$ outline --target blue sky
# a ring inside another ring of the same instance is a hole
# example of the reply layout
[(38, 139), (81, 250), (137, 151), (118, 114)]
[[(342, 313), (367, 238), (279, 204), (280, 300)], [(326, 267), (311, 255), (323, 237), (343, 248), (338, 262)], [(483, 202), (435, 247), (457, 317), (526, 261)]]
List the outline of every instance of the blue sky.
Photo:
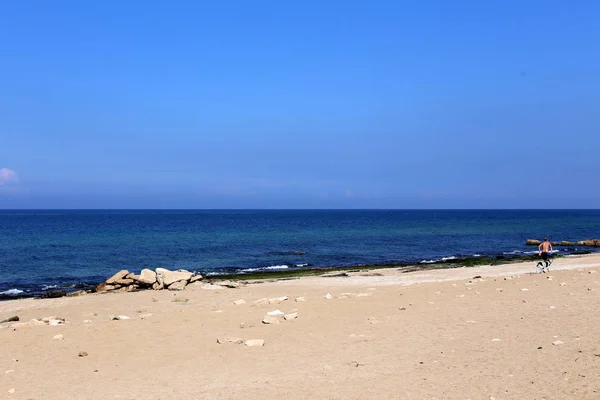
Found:
[(271, 1), (36, 1), (2, 2), (0, 14), (0, 208), (597, 208), (600, 200), (598, 151), (600, 147), (600, 3), (595, 1), (309, 1), (293, 2)]

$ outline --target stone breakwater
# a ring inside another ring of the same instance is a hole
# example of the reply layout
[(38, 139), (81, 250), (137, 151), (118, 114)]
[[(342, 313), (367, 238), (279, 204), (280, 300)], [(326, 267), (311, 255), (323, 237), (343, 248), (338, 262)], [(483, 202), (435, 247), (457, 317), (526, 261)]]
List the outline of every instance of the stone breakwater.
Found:
[(186, 270), (179, 270), (173, 271), (163, 268), (157, 268), (154, 270), (148, 269), (144, 269), (138, 274), (132, 273), (127, 270), (121, 270), (96, 287), (96, 292), (101, 293), (115, 291), (128, 292), (147, 289), (160, 290), (166, 289), (176, 291), (184, 290), (187, 285), (203, 279), (202, 275), (196, 275)]
[[(600, 239), (586, 239), (588, 240), (583, 240), (575, 242), (566, 241), (556, 242), (550, 242), (554, 246), (577, 246), (596, 247), (600, 247)], [(526, 239), (526, 245), (537, 245), (541, 244), (541, 240), (530, 239)]]

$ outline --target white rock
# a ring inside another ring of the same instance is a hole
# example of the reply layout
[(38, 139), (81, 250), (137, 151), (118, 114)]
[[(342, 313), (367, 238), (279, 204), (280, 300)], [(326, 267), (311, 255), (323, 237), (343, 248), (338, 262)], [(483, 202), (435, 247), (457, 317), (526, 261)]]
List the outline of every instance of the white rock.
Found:
[(51, 320), (47, 323), (51, 326), (56, 326), (64, 324), (64, 320), (60, 319), (54, 319), (52, 320)]
[(25, 322), (18, 322), (11, 325), (10, 324), (10, 328), (21, 328), (26, 327), (43, 326), (47, 324), (43, 322), (44, 321), (33, 319), (29, 320), (31, 321)]
[(231, 343), (236, 344), (240, 344), (244, 343), (243, 339), (242, 338), (232, 337), (223, 337), (217, 339), (217, 343), (222, 344)]
[(265, 324), (279, 324), (280, 322), (279, 318), (278, 318), (271, 316), (265, 316), (262, 321)]
[(85, 320), (82, 322), (86, 323), (90, 323), (93, 321), (91, 320)]
[(124, 315), (119, 315), (115, 316), (111, 316), (110, 319), (113, 320), (123, 320), (132, 319), (128, 316)]
[(157, 278), (157, 276), (156, 272), (149, 269), (143, 269), (140, 274), (138, 280), (140, 283), (148, 285), (152, 285), (156, 282)]
[(15, 390), (16, 389), (12, 388), (8, 390), (9, 395), (10, 394), (14, 394), (15, 392)]
[(190, 283), (195, 283), (193, 282), (201, 281), (203, 278), (203, 276), (199, 274), (192, 276), (191, 280), (190, 278)]
[(174, 291), (179, 291), (184, 290), (187, 285), (188, 281), (186, 280), (180, 280), (170, 284), (168, 287), (169, 290)]
[(525, 291), (529, 291), (529, 289), (527, 288), (521, 288), (520, 291), (525, 292)]
[(306, 298), (304, 297), (296, 297), (295, 300), (297, 302), (306, 302)]
[(225, 281), (221, 281), (215, 282), (215, 284), (223, 287), (232, 288), (237, 288), (241, 285), (238, 283), (227, 280)]
[(224, 289), (224, 287), (217, 285), (210, 284), (206, 283), (208, 284), (202, 284), (204, 285), (200, 286), (201, 289), (210, 290), (215, 290)]
[(328, 292), (325, 296), (325, 299), (329, 299), (328, 300), (333, 298), (333, 296), (329, 293)]
[(64, 335), (62, 334), (57, 334), (59, 335), (55, 335), (53, 338), (53, 340), (62, 340), (64, 339)]
[(237, 300), (232, 303), (236, 305), (241, 305), (246, 304), (246, 301), (242, 299), (238, 300)]
[(183, 270), (173, 271), (168, 270), (163, 268), (157, 268), (156, 271), (158, 281), (158, 276), (161, 276), (165, 286), (168, 286), (178, 281), (186, 281), (186, 284), (190, 280), (193, 275), (191, 272)]
[(264, 305), (269, 304), (269, 299), (267, 298), (262, 298), (257, 300), (253, 303), (256, 305)]
[(292, 320), (297, 318), (299, 313), (295, 312), (293, 313), (292, 313), (284, 315), (284, 319), (287, 321), (288, 320)]
[(491, 340), (495, 342), (501, 341), (501, 339), (495, 338)]
[(268, 314), (266, 315), (271, 316), (280, 316), (285, 314), (282, 311), (278, 310), (274, 310), (266, 313)]
[(360, 293), (356, 294), (356, 297), (367, 297), (372, 295), (372, 293)]
[(125, 278), (129, 273), (129, 271), (125, 270), (121, 270), (108, 279), (106, 280), (106, 284), (112, 285), (113, 284), (117, 281)]
[(283, 296), (276, 298), (272, 298), (268, 300), (269, 304), (278, 304), (289, 299), (288, 296)]
[(249, 347), (260, 347), (264, 346), (265, 342), (264, 340), (260, 339), (251, 339), (245, 341), (245, 345)]
[(564, 343), (565, 342), (563, 342), (559, 340), (552, 342), (553, 345), (560, 345)]
[(556, 307), (554, 306), (549, 306), (549, 309), (556, 309)]
[(8, 370), (4, 373), (7, 374), (12, 373), (15, 371), (13, 370)]

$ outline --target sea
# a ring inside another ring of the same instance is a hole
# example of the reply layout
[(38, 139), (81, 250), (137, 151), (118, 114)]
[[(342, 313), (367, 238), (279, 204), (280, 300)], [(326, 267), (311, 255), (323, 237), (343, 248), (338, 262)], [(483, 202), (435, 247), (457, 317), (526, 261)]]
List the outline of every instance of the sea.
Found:
[[(119, 270), (126, 269), (137, 273), (144, 268), (184, 269), (210, 276), (233, 273), (241, 274), (259, 271), (278, 271), (308, 268), (338, 268), (369, 265), (402, 265), (413, 264), (424, 267), (428, 264), (466, 257), (499, 256), (508, 257), (536, 253), (537, 248), (525, 245), (525, 240), (547, 237), (552, 241), (574, 241), (600, 237), (600, 210), (25, 210), (0, 210), (0, 298), (37, 296), (46, 291), (59, 289), (74, 290), (99, 283)], [(595, 249), (559, 247), (558, 251), (564, 254)]]

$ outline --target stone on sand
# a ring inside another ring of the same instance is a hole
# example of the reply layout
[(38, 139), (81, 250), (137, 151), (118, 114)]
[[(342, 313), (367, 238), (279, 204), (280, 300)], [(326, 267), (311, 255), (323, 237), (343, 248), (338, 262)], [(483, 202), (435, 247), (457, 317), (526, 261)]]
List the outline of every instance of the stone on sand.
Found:
[(79, 352), (78, 356), (80, 357), (84, 357), (88, 356), (88, 353), (84, 351), (80, 351), (82, 352)]
[(285, 314), (282, 311), (278, 310), (274, 310), (266, 313), (268, 314), (266, 315), (271, 316), (280, 316)]
[(246, 301), (242, 299), (238, 300), (237, 300), (232, 303), (235, 305), (241, 305), (246, 304)]
[(279, 318), (272, 316), (268, 316), (268, 315), (264, 317), (262, 321), (265, 324), (279, 324), (280, 322)]
[(282, 297), (272, 298), (268, 299), (269, 304), (278, 304), (289, 299), (288, 296), (280, 296)]
[(174, 291), (178, 290), (176, 291), (184, 290), (187, 285), (187, 280), (181, 280), (173, 283), (168, 286), (168, 289)]
[(233, 344), (240, 344), (244, 343), (244, 340), (242, 338), (234, 337), (223, 337), (221, 338), (217, 338), (217, 343), (220, 344), (232, 343)]
[(72, 292), (68, 294), (67, 293), (67, 297), (75, 297), (82, 296), (87, 294), (87, 291), (83, 290), (79, 290)]
[(199, 274), (192, 276), (191, 280), (190, 278), (190, 283), (195, 283), (193, 282), (201, 281), (203, 278), (203, 276)]
[(117, 281), (124, 278), (129, 274), (129, 271), (127, 270), (121, 270), (108, 279), (107, 279), (105, 283), (109, 285), (112, 285), (116, 283), (116, 281)]
[(306, 298), (304, 297), (296, 297), (295, 300), (297, 302), (306, 302)]
[(103, 284), (99, 284), (96, 288), (96, 291), (97, 293), (101, 293), (111, 291), (117, 288), (116, 286), (105, 283), (101, 283)]
[(157, 282), (156, 281), (156, 272), (149, 269), (142, 269), (138, 279), (137, 279), (139, 283), (146, 285), (152, 285)]
[(156, 282), (152, 285), (152, 289), (155, 290), (160, 290), (164, 289), (164, 284), (162, 283)]
[(156, 268), (157, 280), (159, 276), (161, 276), (165, 286), (168, 286), (178, 281), (186, 280), (186, 285), (193, 275), (191, 272), (183, 270), (173, 271), (168, 270), (163, 268)]
[(245, 345), (249, 347), (260, 347), (264, 346), (265, 342), (264, 340), (260, 339), (251, 339), (245, 341)]
[(115, 316), (111, 316), (110, 319), (113, 320), (123, 320), (132, 319), (128, 316), (124, 315), (119, 315)]
[(227, 280), (225, 281), (220, 281), (213, 283), (216, 285), (229, 288), (237, 288), (241, 285), (238, 283)]
[(329, 293), (328, 292), (325, 296), (325, 299), (331, 299), (333, 298), (331, 294)]
[(286, 321), (296, 319), (298, 317), (298, 313), (297, 312), (293, 312), (295, 313), (292, 313), (284, 315), (284, 318)]
[(256, 300), (254, 303), (254, 305), (264, 305), (269, 304), (269, 299), (267, 298), (263, 298)]
[(57, 334), (59, 335), (55, 335), (53, 338), (53, 340), (62, 340), (64, 339), (64, 335), (62, 334)]
[(11, 325), (10, 324), (10, 328), (22, 328), (38, 326), (42, 326), (46, 325), (46, 323), (40, 320), (34, 319), (29, 320), (31, 321), (23, 322), (18, 322)]

